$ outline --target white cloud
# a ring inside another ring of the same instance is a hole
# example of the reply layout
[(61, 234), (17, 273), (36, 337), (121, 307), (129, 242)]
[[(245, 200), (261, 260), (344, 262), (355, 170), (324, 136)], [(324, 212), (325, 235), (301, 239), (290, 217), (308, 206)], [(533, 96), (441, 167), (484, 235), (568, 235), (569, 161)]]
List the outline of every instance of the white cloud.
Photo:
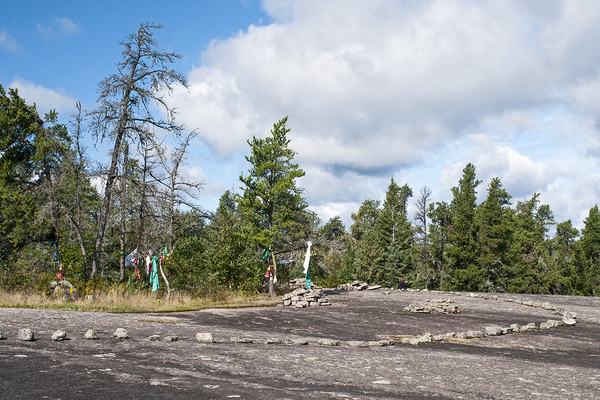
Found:
[(15, 39), (11, 37), (5, 29), (0, 29), (0, 48), (4, 49), (10, 52), (17, 52), (21, 50), (21, 48)]
[(59, 18), (55, 18), (52, 22), (48, 24), (44, 24), (38, 23), (37, 28), (38, 32), (47, 40), (53, 39), (66, 36), (77, 35), (81, 32), (81, 27), (77, 24), (73, 22), (70, 18), (64, 17)]
[[(199, 128), (201, 138), (219, 157), (228, 158), (247, 148), (245, 141), (253, 136), (265, 136), (275, 121), (289, 114), (291, 145), (307, 175), (302, 181), (313, 207), (328, 215), (367, 198), (380, 199), (388, 184), (390, 175), (431, 164), (439, 166), (436, 175), (443, 190), (456, 185), (467, 159), (475, 163), (481, 180), (499, 176), (511, 194), (518, 197), (546, 190), (566, 173), (549, 159), (560, 154), (566, 137), (578, 136), (568, 146), (584, 148), (581, 137), (587, 137), (586, 143), (595, 143), (593, 134), (569, 131), (567, 125), (560, 125), (551, 110), (559, 109), (569, 114), (565, 120), (577, 120), (581, 112), (599, 121), (600, 49), (594, 42), (600, 35), (600, 5), (596, 2), (492, 2), (440, 0), (431, 2), (382, 0), (364, 1), (334, 0), (328, 2), (264, 0), (263, 6), (275, 22), (265, 26), (252, 26), (225, 40), (215, 40), (202, 55), (202, 64), (189, 72), (190, 90), (175, 90), (173, 101), (190, 129)], [(416, 191), (425, 183), (439, 193), (434, 182), (407, 182)]]
[(65, 90), (60, 90), (56, 91), (45, 87), (41, 85), (37, 85), (19, 78), (15, 78), (8, 87), (18, 88), (19, 96), (25, 100), (27, 104), (36, 104), (37, 110), (41, 118), (53, 108), (59, 113), (59, 117), (65, 117), (70, 113), (75, 111), (75, 106), (76, 100), (72, 97), (66, 94)]

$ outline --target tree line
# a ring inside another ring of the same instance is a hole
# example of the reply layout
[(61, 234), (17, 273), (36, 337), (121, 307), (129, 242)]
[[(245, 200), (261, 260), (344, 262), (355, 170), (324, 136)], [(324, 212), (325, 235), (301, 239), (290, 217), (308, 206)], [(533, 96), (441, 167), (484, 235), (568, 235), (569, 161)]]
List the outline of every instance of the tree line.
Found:
[[(311, 274), (314, 283), (330, 287), (356, 280), (392, 287), (403, 276), (412, 287), (448, 290), (596, 295), (600, 290), (599, 274), (600, 238), (600, 217), (597, 205), (591, 209), (582, 232), (574, 228), (570, 220), (556, 224), (550, 206), (541, 204), (537, 192), (528, 200), (514, 204), (498, 177), (488, 182), (486, 199), (477, 205), (477, 190), (480, 184), (472, 164), (467, 165), (457, 186), (452, 189), (452, 202), (433, 202), (427, 186), (416, 196), (407, 184), (400, 185), (392, 177), (383, 200), (365, 200), (352, 216), (353, 223), (347, 230), (338, 215), (324, 223), (312, 212), (296, 179), (304, 176), (288, 140), (287, 116), (276, 122), (268, 136), (249, 140), (248, 171), (239, 176), (239, 191), (225, 191), (215, 212), (203, 209), (198, 201), (203, 182), (186, 181), (181, 171), (196, 133), (177, 123), (175, 110), (168, 105), (167, 96), (174, 85), (188, 86), (184, 76), (170, 68), (180, 55), (161, 51), (152, 35), (160, 26), (145, 23), (122, 43), (123, 51), (116, 73), (99, 82), (97, 108), (86, 112), (79, 103), (67, 126), (59, 123), (55, 110), (40, 117), (35, 105), (28, 104), (15, 89), (0, 88), (0, 286), (8, 290), (47, 289), (58, 268), (84, 293), (117, 285), (130, 291), (150, 289), (143, 260), (150, 251), (168, 254), (163, 264), (172, 288), (193, 293), (223, 290), (261, 291), (266, 265), (260, 255), (266, 247), (272, 252), (279, 282), (301, 276), (306, 241), (312, 241)], [(92, 162), (83, 143), (87, 136), (111, 146), (107, 165)], [(409, 202), (415, 201), (416, 215), (408, 216)], [(556, 225), (554, 238), (548, 237), (550, 225)]]

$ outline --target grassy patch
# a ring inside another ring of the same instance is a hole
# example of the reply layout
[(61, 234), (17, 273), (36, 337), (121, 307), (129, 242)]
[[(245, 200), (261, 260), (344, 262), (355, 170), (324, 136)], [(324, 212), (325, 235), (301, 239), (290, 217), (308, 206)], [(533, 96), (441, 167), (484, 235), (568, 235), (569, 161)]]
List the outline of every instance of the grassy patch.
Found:
[(175, 292), (168, 301), (154, 293), (100, 293), (94, 294), (92, 299), (80, 298), (76, 300), (66, 300), (36, 293), (25, 293), (0, 291), (0, 307), (73, 310), (80, 311), (98, 311), (118, 313), (153, 312), (159, 313), (183, 311), (193, 311), (206, 308), (229, 308), (274, 306), (280, 302), (279, 298), (271, 299), (264, 295), (257, 295), (240, 292), (220, 292), (209, 295), (197, 297)]

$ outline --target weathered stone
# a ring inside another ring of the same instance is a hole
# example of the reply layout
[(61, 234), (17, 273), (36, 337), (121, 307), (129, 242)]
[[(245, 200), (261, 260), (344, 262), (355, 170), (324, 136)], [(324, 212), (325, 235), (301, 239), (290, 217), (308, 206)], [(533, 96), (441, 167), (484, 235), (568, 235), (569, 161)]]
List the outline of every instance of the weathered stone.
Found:
[(18, 340), (25, 341), (33, 341), (34, 339), (34, 333), (31, 329), (27, 328), (23, 328), (18, 330)]
[(503, 334), (503, 331), (501, 327), (497, 326), (488, 326), (490, 327), (485, 327), (485, 332), (486, 336), (498, 336)]
[(150, 337), (149, 335), (149, 340), (153, 341), (157, 341), (160, 340), (160, 335), (151, 335)]
[(433, 335), (430, 333), (428, 332), (417, 338), (420, 342), (421, 343), (431, 343), (432, 341)]
[(97, 335), (95, 331), (91, 329), (88, 329), (86, 333), (84, 335), (84, 339), (94, 340), (98, 339)]
[(541, 323), (540, 324), (540, 330), (548, 330), (553, 328), (553, 324), (548, 322), (543, 322)]
[(320, 306), (330, 306), (333, 304), (328, 301), (325, 302), (319, 303)]
[(403, 338), (402, 340), (402, 344), (417, 345), (421, 344), (421, 343), (418, 338)]
[(446, 341), (447, 340), (452, 339), (452, 338), (456, 338), (456, 332), (449, 332), (444, 335)]
[(384, 347), (385, 345), (380, 341), (368, 341), (367, 344), (368, 347)]
[(565, 316), (563, 316), (562, 323), (566, 326), (573, 326), (577, 324), (577, 321), (573, 318)]
[(529, 324), (520, 327), (520, 332), (526, 332), (535, 331), (537, 328), (535, 324), (536, 323), (527, 323)]
[(279, 338), (269, 338), (264, 342), (267, 344), (284, 344), (285, 342), (283, 339)]
[(77, 298), (77, 291), (75, 287), (69, 282), (65, 279), (60, 280), (62, 281), (57, 282), (53, 281), (50, 286), (53, 288), (53, 292), (55, 296), (65, 299), (74, 300)]
[(577, 314), (575, 312), (565, 311), (563, 314), (564, 317), (568, 317), (573, 319), (577, 319)]
[(306, 308), (308, 304), (308, 303), (303, 301), (300, 301), (296, 302), (296, 307), (299, 308)]
[(381, 288), (381, 285), (373, 285), (375, 286), (371, 286), (367, 287), (367, 290), (375, 290)]
[(250, 344), (253, 343), (253, 340), (249, 338), (232, 337), (230, 338), (231, 342), (238, 343)]
[(292, 302), (290, 301), (292, 300), (284, 300), (283, 303), (284, 306), (290, 306)]
[(435, 335), (432, 337), (432, 341), (436, 342), (440, 342), (445, 340), (445, 335)]
[(66, 339), (66, 332), (61, 330), (56, 330), (52, 335), (52, 340), (57, 341), (62, 341)]
[(92, 303), (94, 299), (93, 300), (93, 295), (86, 295), (85, 297), (85, 301), (91, 303)]
[(167, 342), (171, 342), (178, 341), (178, 337), (176, 336), (167, 336), (163, 338), (163, 341)]
[(348, 341), (347, 344), (349, 347), (353, 347), (364, 348), (368, 347), (368, 346), (367, 342), (361, 341)]
[(291, 299), (289, 300), (294, 301), (300, 301), (302, 298), (300, 296), (296, 295), (289, 298)]
[(319, 345), (330, 346), (340, 346), (340, 341), (336, 340), (328, 339), (319, 339), (318, 342)]
[(213, 343), (214, 341), (214, 339), (211, 333), (197, 333), (196, 336), (196, 340), (201, 343)]
[(308, 341), (304, 339), (292, 339), (286, 344), (297, 345), (308, 345)]
[(509, 328), (511, 328), (513, 333), (519, 333), (520, 331), (519, 325), (517, 324), (513, 324), (509, 326), (511, 327)]
[(113, 335), (114, 338), (119, 339), (128, 339), (130, 338), (126, 330), (122, 328), (117, 328), (114, 334)]
[(501, 328), (502, 330), (502, 334), (505, 335), (513, 333), (513, 331), (512, 327), (503, 327)]

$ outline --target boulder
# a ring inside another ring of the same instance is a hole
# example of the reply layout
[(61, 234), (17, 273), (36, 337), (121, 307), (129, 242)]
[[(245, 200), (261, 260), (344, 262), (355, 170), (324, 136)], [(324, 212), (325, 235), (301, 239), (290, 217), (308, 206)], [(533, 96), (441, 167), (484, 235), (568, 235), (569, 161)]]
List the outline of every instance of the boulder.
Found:
[(25, 341), (33, 341), (34, 339), (34, 333), (31, 329), (27, 328), (23, 328), (18, 330), (18, 340)]
[(196, 336), (196, 340), (201, 343), (214, 343), (214, 339), (211, 333), (197, 333)]
[(418, 338), (403, 338), (402, 340), (402, 344), (417, 345), (421, 344), (421, 343)]
[(52, 340), (57, 341), (62, 341), (66, 339), (66, 332), (61, 330), (56, 330), (52, 335)]
[(60, 298), (67, 300), (73, 300), (77, 299), (77, 291), (75, 287), (69, 282), (65, 279), (63, 279), (58, 282), (52, 281), (50, 285), (53, 290), (54, 296)]
[(497, 326), (487, 326), (489, 327), (485, 327), (485, 332), (486, 336), (498, 336), (503, 334), (503, 331), (501, 327)]

